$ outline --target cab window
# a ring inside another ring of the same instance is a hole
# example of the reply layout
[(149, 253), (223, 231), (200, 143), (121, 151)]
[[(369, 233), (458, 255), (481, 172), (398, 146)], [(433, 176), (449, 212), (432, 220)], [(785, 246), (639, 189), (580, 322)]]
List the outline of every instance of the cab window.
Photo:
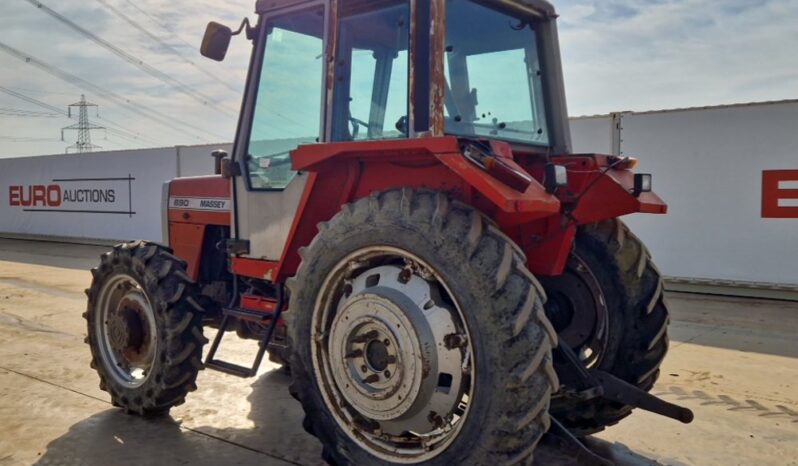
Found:
[(378, 2), (343, 0), (341, 4), (336, 60), (332, 139), (338, 141), (389, 139), (407, 137), (408, 81), (408, 54), (410, 9), (408, 0), (382, 0)]
[(319, 7), (270, 19), (267, 24), (267, 35), (262, 68), (248, 149), (247, 164), (251, 189), (282, 189), (297, 175), (291, 168), (289, 152), (301, 144), (314, 143), (320, 137), (322, 116), (324, 9)]

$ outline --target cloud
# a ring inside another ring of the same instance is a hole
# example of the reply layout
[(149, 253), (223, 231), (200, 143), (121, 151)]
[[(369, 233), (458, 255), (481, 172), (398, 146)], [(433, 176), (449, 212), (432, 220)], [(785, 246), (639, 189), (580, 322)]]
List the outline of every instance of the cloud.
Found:
[[(780, 99), (797, 97), (795, 83), (798, 66), (794, 52), (798, 42), (798, 36), (794, 24), (798, 16), (798, 3), (791, 0), (657, 0), (595, 1), (575, 0), (560, 7), (563, 24), (561, 38), (570, 110), (572, 114), (604, 113), (614, 110), (642, 110)], [(618, 3), (623, 3), (624, 10), (618, 10)]]
[[(798, 2), (789, 0), (559, 0), (561, 42), (570, 113), (574, 115), (794, 98), (798, 87), (798, 65), (795, 52), (798, 47)], [(0, 84), (61, 108), (78, 100), (81, 93), (100, 105), (100, 124), (111, 124), (148, 139), (131, 140), (110, 132), (104, 141), (101, 132), (93, 134), (96, 143), (110, 149), (197, 143), (233, 139), (251, 45), (241, 37), (234, 38), (228, 58), (222, 63), (210, 62), (199, 55), (198, 48), (207, 20), (218, 20), (234, 27), (245, 15), (253, 18), (254, 0), (105, 0), (182, 54), (186, 59), (172, 55), (163, 46), (129, 25), (96, 0), (41, 0), (44, 4), (133, 55), (210, 98), (213, 104), (203, 105), (126, 62), (62, 24), (25, 1), (3, 2), (0, 18), (0, 40), (46, 62), (124, 96), (135, 108), (152, 108), (174, 120), (202, 130), (180, 132), (138, 114), (126, 107), (57, 79), (23, 62), (0, 52)], [(14, 118), (0, 115), (0, 136), (52, 138), (53, 142), (13, 142), (0, 139), (0, 157), (62, 152), (67, 143), (60, 142), (60, 128), (74, 122), (64, 118)], [(0, 93), (0, 107), (42, 110), (30, 104)]]

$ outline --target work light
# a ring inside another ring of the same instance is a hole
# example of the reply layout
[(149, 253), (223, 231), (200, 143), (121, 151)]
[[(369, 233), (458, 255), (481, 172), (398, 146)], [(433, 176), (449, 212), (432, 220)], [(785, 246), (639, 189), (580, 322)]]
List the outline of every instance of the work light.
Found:
[(562, 165), (548, 164), (545, 167), (545, 172), (544, 185), (548, 193), (553, 193), (560, 187), (564, 187), (568, 185), (568, 176), (566, 167)]
[(634, 175), (634, 188), (633, 195), (638, 196), (644, 192), (652, 192), (652, 174), (641, 174), (639, 173)]

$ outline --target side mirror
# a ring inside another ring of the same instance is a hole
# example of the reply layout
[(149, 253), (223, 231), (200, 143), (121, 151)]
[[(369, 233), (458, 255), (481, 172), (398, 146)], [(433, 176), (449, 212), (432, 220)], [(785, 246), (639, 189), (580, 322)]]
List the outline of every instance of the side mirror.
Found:
[(222, 61), (225, 57), (233, 34), (232, 30), (228, 27), (219, 23), (214, 22), (210, 22), (207, 26), (201, 47), (201, 54), (206, 57), (216, 61)]

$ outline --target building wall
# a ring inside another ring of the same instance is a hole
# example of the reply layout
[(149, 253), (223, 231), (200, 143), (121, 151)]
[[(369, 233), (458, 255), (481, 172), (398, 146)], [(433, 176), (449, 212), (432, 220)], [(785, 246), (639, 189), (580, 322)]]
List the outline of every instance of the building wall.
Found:
[[(798, 102), (625, 115), (622, 121), (622, 153), (640, 157), (639, 171), (652, 172), (654, 190), (670, 204), (668, 216), (635, 215), (629, 218), (628, 223), (647, 243), (664, 273), (679, 277), (790, 284), (798, 284), (798, 217), (775, 219), (762, 217), (762, 179), (764, 170), (798, 170)], [(798, 180), (792, 184), (798, 188)]]

